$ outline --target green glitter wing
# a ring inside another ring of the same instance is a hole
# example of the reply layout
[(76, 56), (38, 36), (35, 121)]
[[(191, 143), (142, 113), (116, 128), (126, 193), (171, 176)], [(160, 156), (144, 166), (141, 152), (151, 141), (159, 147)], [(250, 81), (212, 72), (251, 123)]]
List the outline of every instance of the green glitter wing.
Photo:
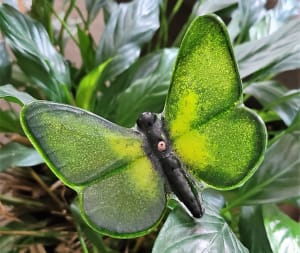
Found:
[(67, 185), (79, 193), (81, 201), (81, 210), (87, 222), (97, 231), (116, 237), (133, 237), (147, 233), (158, 223), (162, 216), (166, 205), (166, 199), (163, 180), (144, 153), (142, 136), (133, 130), (118, 126), (98, 116), (81, 109), (66, 105), (42, 101), (37, 101), (24, 106), (21, 115), (21, 123), (26, 134), (53, 172)]
[(246, 179), (252, 175), (262, 159), (266, 144), (266, 133), (265, 126), (257, 115), (245, 108), (242, 102), (242, 87), (237, 65), (234, 56), (230, 40), (223, 22), (216, 15), (207, 15), (198, 18), (190, 25), (181, 45), (174, 70), (164, 112), (174, 150), (192, 174), (213, 187), (221, 189), (229, 189), (241, 185)]

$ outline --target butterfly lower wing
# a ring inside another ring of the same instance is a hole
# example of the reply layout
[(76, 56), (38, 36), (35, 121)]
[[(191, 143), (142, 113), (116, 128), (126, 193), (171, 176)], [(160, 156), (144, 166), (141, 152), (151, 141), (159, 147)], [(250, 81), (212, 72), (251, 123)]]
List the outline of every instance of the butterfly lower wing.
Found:
[(246, 109), (242, 104), (242, 88), (238, 70), (229, 38), (224, 24), (215, 15), (206, 15), (198, 18), (192, 23), (185, 36), (181, 45), (172, 77), (171, 84), (164, 111), (166, 123), (175, 152), (193, 175), (216, 188), (223, 189), (228, 189), (236, 187), (244, 182), (254, 172), (261, 160), (266, 144), (266, 133), (265, 128), (258, 116)]
[[(184, 163), (191, 174), (204, 181), (209, 185), (215, 188), (222, 189), (229, 189), (234, 188), (240, 185), (252, 175), (262, 159), (261, 155), (264, 151), (265, 145), (265, 130), (259, 119), (256, 115), (247, 110), (234, 108), (216, 116), (206, 124), (194, 128), (178, 138), (174, 142), (174, 148)], [(230, 118), (230, 124), (228, 121)]]
[(102, 118), (81, 109), (66, 105), (49, 102), (38, 101), (30, 104), (24, 107), (21, 114), (21, 120), (23, 128), (29, 138), (38, 151), (40, 152), (53, 172), (65, 183), (70, 186), (75, 185), (80, 185), (92, 181), (103, 174), (123, 166), (140, 157), (145, 156), (142, 146), (142, 137), (130, 129), (120, 127)]
[(157, 171), (153, 170), (151, 162), (145, 157), (136, 160), (129, 164), (118, 173), (114, 173), (102, 179), (87, 187), (83, 188), (80, 195), (82, 208), (85, 213), (85, 219), (96, 231), (116, 237), (133, 237), (140, 236), (149, 232), (152, 228), (156, 226), (161, 219), (163, 215), (166, 204), (164, 185), (163, 181)]

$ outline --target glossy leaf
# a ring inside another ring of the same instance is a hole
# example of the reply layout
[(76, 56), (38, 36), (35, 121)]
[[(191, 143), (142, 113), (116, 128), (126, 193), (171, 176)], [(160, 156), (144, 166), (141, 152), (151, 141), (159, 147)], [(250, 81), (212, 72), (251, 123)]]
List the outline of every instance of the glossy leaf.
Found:
[(11, 110), (3, 111), (0, 108), (0, 132), (9, 132), (22, 134), (23, 133), (19, 120), (17, 113)]
[(106, 0), (85, 0), (85, 3), (88, 14), (88, 18), (89, 22), (92, 22), (96, 17), (99, 13), (99, 12), (103, 6), (105, 4)]
[(168, 95), (165, 107), (165, 114), (167, 125), (174, 148), (176, 152), (191, 173), (211, 186), (221, 189), (227, 189), (239, 186), (252, 175), (260, 163), (265, 149), (266, 141), (266, 133), (264, 125), (258, 116), (244, 107), (242, 103), (241, 90), (241, 82), (229, 39), (224, 24), (214, 16), (210, 15), (197, 18), (192, 24), (187, 32), (181, 45), (171, 82), (171, 86)]
[(55, 49), (50, 42), (48, 35), (43, 26), (15, 9), (7, 5), (2, 5), (0, 8), (0, 29), (7, 42), (12, 49), (16, 57), (20, 67), (29, 79), (43, 90), (46, 96), (52, 100), (60, 102), (65, 102), (70, 100), (70, 95), (68, 90), (71, 84), (70, 78), (69, 69), (61, 55), (57, 53)]
[(264, 161), (260, 168), (253, 176), (238, 192), (237, 198), (232, 203), (256, 204), (272, 203), (281, 201), (287, 199), (300, 196), (299, 180), (300, 160), (299, 152), (300, 148), (300, 144), (299, 123), (298, 126), (298, 132), (296, 131), (290, 134), (286, 134), (275, 143), (267, 150)]
[[(116, 96), (114, 96), (110, 107), (114, 109), (112, 113), (115, 122), (121, 125), (129, 127), (134, 125), (136, 120), (142, 112), (162, 112), (163, 106), (168, 90), (171, 76), (178, 50), (174, 49), (166, 49), (147, 56), (138, 61), (129, 69), (122, 76), (117, 82), (124, 84), (126, 88)], [(113, 85), (117, 85), (115, 82)]]
[(239, 0), (238, 3), (238, 8), (232, 14), (231, 22), (230, 22), (228, 26), (228, 30), (232, 40), (233, 41), (238, 37), (237, 39), (239, 43), (242, 41), (246, 41), (249, 37), (249, 31), (250, 27), (251, 27), (265, 15), (266, 11), (265, 7), (267, 0), (256, 0), (255, 4), (251, 1), (247, 1)]
[[(300, 68), (300, 47), (299, 43), (300, 37), (300, 20), (296, 19), (289, 22), (272, 34), (259, 40), (244, 43), (235, 47), (235, 53), (239, 64), (241, 77), (244, 78), (254, 74), (256, 79), (266, 77), (280, 73), (284, 71)], [(265, 71), (259, 71), (263, 69)]]
[(110, 15), (97, 50), (96, 57), (96, 65), (100, 64), (108, 59), (113, 58), (110, 68), (107, 74), (107, 79), (112, 80), (116, 76), (125, 70), (137, 59), (140, 54), (140, 47), (151, 39), (154, 33), (159, 27), (159, 0), (135, 0), (129, 3), (122, 3), (117, 6)]
[(101, 101), (101, 105), (98, 104), (98, 107), (103, 108), (107, 110), (104, 116), (121, 125), (129, 127), (134, 125), (136, 120), (142, 112), (148, 111), (155, 112), (161, 112), (169, 86), (169, 83), (178, 50), (176, 49), (165, 49), (149, 55), (140, 59), (112, 83), (108, 89), (111, 89), (106, 93), (106, 97)]
[(239, 232), (242, 243), (248, 248), (250, 253), (273, 253), (268, 240), (263, 222), (263, 216), (261, 206), (242, 206), (239, 223)]
[(30, 10), (30, 16), (41, 23), (45, 29), (46, 29), (49, 36), (51, 39), (53, 36), (53, 28), (51, 22), (52, 11), (54, 2), (54, 0), (33, 0), (32, 3)]
[(0, 41), (0, 85), (2, 85), (8, 82), (9, 82), (11, 74), (11, 67), (12, 69), (10, 57), (6, 49), (4, 41)]
[(76, 95), (76, 102), (79, 107), (86, 109), (90, 111), (93, 111), (95, 105), (97, 92), (98, 84), (102, 77), (105, 70), (111, 61), (111, 59), (110, 59), (96, 67), (95, 69), (90, 72), (85, 76), (83, 78), (80, 82), (78, 88)]
[(29, 103), (35, 100), (32, 96), (25, 92), (19, 91), (11, 85), (9, 84), (1, 86), (0, 87), (0, 98), (2, 98), (8, 101), (17, 103), (21, 105), (24, 105)]
[(14, 167), (25, 167), (37, 165), (45, 162), (43, 160), (40, 156), (34, 149), (26, 147), (20, 144), (16, 143), (9, 143), (0, 149), (0, 171), (4, 171), (5, 170)]
[(32, 103), (24, 107), (21, 113), (21, 122), (25, 132), (35, 147), (42, 155), (48, 165), (61, 180), (79, 193), (81, 202), (81, 209), (87, 222), (97, 231), (117, 237), (133, 237), (147, 233), (155, 226), (161, 218), (166, 204), (166, 199), (163, 181), (158, 172), (154, 170), (143, 149), (143, 137), (132, 129), (122, 128), (93, 114), (75, 107), (48, 102), (41, 101)]
[(81, 58), (83, 62), (83, 66), (85, 70), (89, 72), (90, 71), (92, 70), (94, 66), (95, 56), (95, 48), (94, 41), (91, 34), (87, 31), (83, 29), (78, 25), (77, 27), (77, 31), (79, 47), (81, 55)]
[(269, 241), (272, 249), (274, 253), (289, 253), (291, 252), (296, 253), (300, 253), (300, 239), (299, 234), (300, 228), (300, 224), (290, 218), (281, 212), (280, 213), (279, 209), (274, 205), (263, 206), (263, 211), (264, 223)]
[(262, 19), (256, 21), (254, 25), (249, 29), (250, 40), (256, 40), (264, 37), (274, 32), (285, 23), (293, 18), (297, 17), (300, 13), (300, 2), (297, 0), (281, 0), (276, 3), (275, 7), (266, 11), (263, 16), (259, 17)]
[(285, 87), (279, 83), (274, 81), (263, 81), (265, 82), (250, 83), (252, 84), (244, 89), (244, 93), (249, 94), (253, 96), (264, 106), (264, 110), (274, 110), (281, 118), (288, 127), (292, 123), (300, 109), (300, 89), (296, 90), (289, 90)]
[(227, 8), (233, 5), (238, 3), (238, 0), (226, 0), (222, 1), (214, 0), (206, 0), (202, 1), (197, 1), (194, 6), (193, 8), (192, 15), (194, 17), (201, 16), (205, 14), (213, 13)]
[(210, 198), (207, 198), (204, 193), (205, 207), (205, 215), (200, 219), (196, 220), (187, 215), (187, 214), (180, 206), (174, 209), (171, 213), (160, 231), (153, 248), (152, 253), (176, 253), (187, 252), (192, 253), (205, 252), (209, 253), (216, 252), (220, 253), (224, 252), (239, 253), (246, 253), (248, 251), (237, 238), (223, 218), (219, 214), (219, 210), (211, 204)]

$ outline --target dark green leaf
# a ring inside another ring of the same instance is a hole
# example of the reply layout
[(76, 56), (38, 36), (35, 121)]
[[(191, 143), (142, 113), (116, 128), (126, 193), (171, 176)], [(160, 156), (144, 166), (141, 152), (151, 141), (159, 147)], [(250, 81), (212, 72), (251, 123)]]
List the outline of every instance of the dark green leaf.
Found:
[[(171, 75), (177, 54), (178, 50), (176, 49), (166, 49), (147, 56), (138, 61), (119, 78), (112, 85), (112, 91), (110, 92), (112, 99), (109, 104), (109, 108), (114, 108), (110, 113), (113, 118), (112, 120), (124, 126), (131, 126), (134, 124), (140, 113), (145, 111), (160, 112), (162, 111), (169, 86)], [(117, 95), (115, 95), (114, 88), (116, 89), (123, 90)]]
[(51, 39), (53, 35), (53, 30), (51, 22), (52, 9), (53, 7), (54, 0), (32, 0), (32, 6), (31, 4), (30, 14), (34, 19), (38, 21), (46, 28), (48, 35), (49, 35)]
[(274, 110), (281, 118), (285, 123), (288, 127), (292, 123), (295, 117), (300, 109), (300, 89), (296, 90), (289, 90), (279, 83), (274, 81), (263, 81), (265, 82), (250, 83), (252, 84), (244, 89), (244, 93), (249, 94), (253, 96), (264, 106), (265, 110)]
[(239, 2), (237, 10), (233, 12), (232, 17), (232, 19), (228, 26), (228, 29), (231, 36), (232, 41), (233, 40), (239, 35), (238, 40), (238, 42), (244, 41), (248, 39), (248, 33), (251, 26), (256, 22), (262, 18), (266, 11), (264, 7), (267, 1), (265, 0), (256, 0), (255, 4), (254, 5), (252, 1), (248, 1), (240, 0), (237, 2)]
[(92, 111), (94, 110), (94, 108), (96, 96), (98, 84), (102, 77), (104, 72), (108, 65), (111, 61), (111, 59), (110, 59), (105, 62), (101, 64), (85, 76), (83, 78), (80, 82), (78, 88), (76, 95), (76, 102), (79, 107)]
[(193, 18), (199, 16), (210, 13), (213, 13), (226, 8), (235, 4), (238, 3), (238, 0), (226, 0), (222, 1), (214, 0), (203, 0), (201, 1), (197, 1), (194, 6), (193, 8), (192, 15)]
[[(300, 2), (297, 0), (285, 0), (283, 1), (278, 1), (275, 7), (265, 12), (263, 16), (260, 16), (261, 19), (256, 22), (249, 30), (250, 40), (254, 40), (262, 38), (274, 32), (286, 22), (291, 19), (299, 15), (300, 11)], [(251, 3), (251, 1), (243, 1), (247, 2)]]
[(300, 18), (289, 22), (276, 31), (277, 32), (259, 40), (244, 43), (235, 47), (235, 53), (239, 64), (241, 77), (244, 78), (254, 74), (255, 79), (262, 78), (285, 71), (300, 68)]
[(87, 8), (89, 22), (91, 22), (95, 19), (98, 14), (100, 10), (103, 6), (105, 4), (106, 0), (85, 0), (86, 10)]
[(300, 253), (300, 224), (296, 222), (281, 212), (280, 213), (279, 209), (274, 205), (263, 206), (263, 215), (264, 223), (269, 241), (272, 249), (274, 253)]
[(242, 206), (239, 223), (239, 229), (241, 240), (251, 253), (272, 253), (263, 223), (263, 218), (262, 213), (261, 206)]
[(4, 111), (0, 110), (0, 132), (9, 132), (23, 134), (23, 132), (20, 124), (18, 115), (13, 111)]
[(280, 140), (276, 142), (267, 150), (264, 162), (254, 175), (246, 183), (238, 192), (237, 199), (232, 203), (241, 204), (239, 203), (254, 204), (259, 204), (277, 202), (287, 199), (300, 196), (299, 178), (300, 162), (299, 149), (300, 151), (300, 133), (298, 128), (298, 132), (296, 131), (292, 133), (284, 135)]
[(96, 65), (110, 58), (113, 58), (108, 75), (108, 79), (111, 80), (126, 69), (137, 59), (140, 54), (140, 48), (144, 43), (149, 41), (159, 26), (159, 0), (135, 0), (129, 3), (122, 3), (118, 5), (118, 7), (113, 10), (107, 23), (97, 50), (96, 59)]
[(35, 100), (33, 97), (28, 94), (29, 93), (19, 91), (11, 85), (9, 84), (1, 86), (0, 87), (0, 98), (2, 98), (8, 101), (17, 103), (21, 105), (24, 105), (29, 103)]
[(0, 28), (6, 40), (16, 56), (19, 66), (31, 81), (40, 87), (48, 98), (55, 101), (64, 102), (71, 100), (70, 95), (68, 90), (71, 84), (68, 65), (66, 65), (61, 55), (57, 53), (55, 49), (51, 44), (48, 35), (43, 26), (35, 21), (19, 12), (15, 9), (7, 5), (2, 5), (0, 8)]
[(21, 241), (23, 239), (22, 236), (16, 235), (1, 235), (0, 238), (0, 243), (1, 253), (16, 253), (18, 252), (18, 248), (17, 246)]
[(248, 251), (237, 238), (223, 218), (220, 216), (217, 208), (210, 204), (211, 200), (204, 193), (205, 205), (205, 213), (203, 217), (197, 220), (192, 218), (181, 208), (175, 208), (168, 218), (156, 239), (152, 253), (177, 253), (186, 252), (193, 253), (204, 252), (208, 253), (215, 252), (221, 253), (224, 252), (237, 253), (248, 252)]
[(83, 63), (84, 68), (88, 71), (89, 71), (93, 68), (95, 59), (95, 52), (94, 43), (93, 39), (91, 35), (88, 31), (84, 30), (79, 26), (77, 26), (77, 32), (79, 41), (79, 45), (81, 56)]
[(43, 160), (40, 156), (33, 148), (26, 147), (20, 144), (16, 143), (9, 143), (0, 149), (0, 171), (2, 171), (12, 167), (24, 167), (37, 165), (45, 162)]
[(5, 47), (5, 45), (4, 41), (0, 41), (0, 85), (4, 84), (8, 82), (9, 82), (11, 75), (11, 69), (12, 69), (10, 57)]

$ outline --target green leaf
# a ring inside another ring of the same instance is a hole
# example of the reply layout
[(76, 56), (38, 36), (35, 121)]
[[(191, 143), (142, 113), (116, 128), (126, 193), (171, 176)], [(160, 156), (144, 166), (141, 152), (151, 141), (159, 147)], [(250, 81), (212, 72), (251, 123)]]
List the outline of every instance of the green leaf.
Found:
[(26, 147), (20, 144), (16, 143), (9, 143), (0, 149), (0, 171), (2, 171), (12, 167), (25, 167), (37, 165), (45, 162), (43, 160), (40, 156), (34, 149)]
[(85, 3), (88, 14), (88, 19), (90, 24), (93, 21), (99, 13), (100, 9), (105, 5), (106, 1), (107, 0), (85, 0)]
[(265, 81), (263, 82), (259, 82), (253, 83), (244, 89), (244, 93), (249, 94), (253, 96), (264, 106), (264, 110), (273, 110), (277, 113), (287, 126), (291, 125), (297, 114), (300, 109), (300, 89), (294, 90), (289, 90), (285, 87), (279, 83), (275, 81)]
[(194, 18), (198, 16), (201, 16), (205, 14), (214, 13), (221, 10), (225, 9), (233, 5), (238, 3), (238, 0), (226, 0), (222, 1), (214, 0), (203, 0), (201, 1), (197, 1), (193, 7), (192, 16)]
[(239, 189), (236, 199), (228, 205), (234, 206), (244, 204), (261, 204), (278, 202), (287, 199), (300, 196), (299, 178), (300, 162), (299, 149), (300, 151), (300, 134), (299, 130), (285, 135), (276, 142), (267, 150), (263, 164), (252, 177), (243, 187)]
[(275, 205), (268, 205), (263, 207), (263, 213), (264, 223), (269, 241), (272, 249), (274, 253), (300, 253), (300, 239), (299, 235), (300, 228), (300, 224), (290, 218), (282, 213)]
[[(162, 111), (169, 86), (171, 75), (177, 54), (178, 50), (176, 49), (165, 49), (149, 55), (140, 59), (112, 83), (110, 87), (108, 88), (109, 92), (104, 94), (103, 99), (98, 107), (107, 109), (112, 108), (104, 116), (121, 125), (129, 127), (133, 125), (140, 114), (145, 111), (158, 112)], [(107, 107), (104, 107), (105, 103)]]
[(47, 31), (47, 32), (51, 39), (53, 36), (53, 30), (51, 22), (51, 18), (54, 0), (33, 0), (32, 3), (30, 11), (30, 16), (41, 23), (44, 26)]
[(21, 105), (24, 105), (29, 103), (35, 100), (34, 98), (27, 93), (25, 92), (19, 91), (11, 85), (9, 84), (1, 86), (0, 87), (0, 98), (2, 98), (8, 101), (17, 103)]
[(48, 35), (43, 26), (15, 9), (7, 5), (2, 5), (0, 8), (0, 29), (10, 47), (11, 47), (17, 59), (18, 64), (23, 71), (32, 82), (40, 87), (48, 98), (55, 101), (66, 102), (70, 100), (70, 96), (69, 89), (71, 85), (69, 69), (61, 55), (57, 52), (50, 42)]
[(94, 66), (95, 56), (95, 47), (93, 39), (90, 33), (87, 31), (83, 29), (78, 25), (77, 28), (78, 39), (81, 56), (81, 58), (83, 62), (83, 67), (84, 67), (86, 71), (90, 71)]
[(12, 67), (10, 57), (6, 49), (4, 41), (0, 41), (0, 85), (7, 83), (10, 80)]
[(284, 71), (296, 69), (300, 68), (300, 47), (299, 43), (300, 39), (300, 18), (289, 22), (276, 31), (277, 32), (270, 35), (259, 40), (244, 43), (235, 47), (235, 54), (239, 64), (241, 77), (244, 78), (254, 74), (254, 79), (259, 79), (267, 77), (270, 75), (274, 75)]
[(264, 37), (274, 32), (285, 23), (293, 18), (297, 17), (299, 15), (300, 3), (298, 0), (287, 0), (283, 1), (277, 1), (276, 5), (272, 9), (268, 10), (262, 15), (260, 16), (260, 20), (257, 20), (255, 24), (251, 26), (249, 30), (250, 40), (256, 40)]
[(23, 133), (19, 120), (19, 118), (16, 112), (12, 110), (10, 111), (2, 111), (0, 108), (0, 132), (9, 132), (23, 134)]
[(111, 59), (108, 59), (108, 60), (101, 64), (85, 76), (83, 78), (80, 82), (78, 88), (76, 95), (76, 102), (79, 107), (86, 109), (90, 111), (94, 111), (94, 109), (99, 81), (102, 80), (104, 72), (111, 61)]
[(117, 8), (114, 8), (107, 23), (97, 50), (96, 57), (96, 66), (110, 58), (114, 58), (109, 68), (107, 75), (107, 79), (111, 80), (126, 69), (139, 57), (142, 45), (150, 40), (159, 26), (159, 0), (135, 0), (129, 3), (120, 3)]
[(223, 22), (214, 15), (207, 15), (196, 18), (188, 30), (182, 42), (177, 58), (165, 107), (166, 128), (168, 129), (173, 149), (192, 175), (208, 184), (209, 186), (224, 190), (240, 186), (255, 172), (263, 158), (266, 145), (266, 129), (261, 119), (243, 105), (241, 81), (226, 28)]
[(273, 253), (270, 246), (263, 223), (263, 217), (262, 213), (261, 206), (242, 206), (241, 210), (239, 222), (239, 231), (241, 240), (244, 245), (248, 248), (250, 253)]
[(238, 6), (237, 10), (233, 12), (231, 21), (228, 26), (228, 30), (232, 40), (233, 41), (235, 40), (237, 36), (239, 36), (237, 40), (238, 40), (239, 44), (241, 41), (245, 41), (248, 39), (249, 35), (249, 30), (253, 25), (255, 23), (266, 13), (266, 9), (264, 8), (267, 1), (265, 0), (257, 0), (254, 5), (252, 1), (247, 1), (239, 0), (238, 2)]
[(210, 253), (214, 252), (223, 253), (221, 252), (239, 253), (248, 252), (248, 251), (237, 238), (223, 218), (219, 214), (219, 210), (211, 204), (210, 198), (204, 193), (203, 197), (205, 201), (205, 212), (203, 217), (197, 220), (190, 217), (180, 206), (176, 208), (170, 213), (155, 242), (152, 253), (178, 253), (185, 252), (194, 253), (203, 252)]

